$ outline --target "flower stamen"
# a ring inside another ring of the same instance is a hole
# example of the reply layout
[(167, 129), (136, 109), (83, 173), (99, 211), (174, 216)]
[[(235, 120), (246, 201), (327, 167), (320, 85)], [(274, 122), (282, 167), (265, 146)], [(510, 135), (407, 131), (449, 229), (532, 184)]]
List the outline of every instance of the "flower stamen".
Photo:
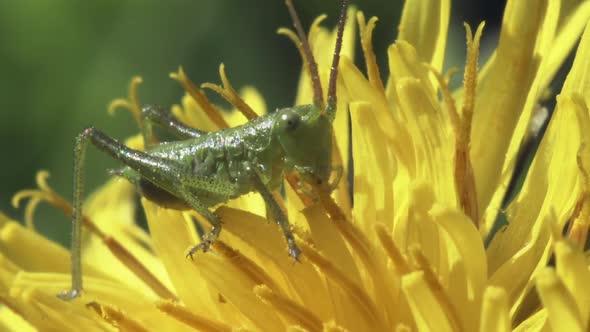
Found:
[[(26, 205), (25, 210), (25, 224), (26, 228), (32, 230), (32, 231), (36, 231), (36, 229), (34, 223), (34, 213), (38, 205), (42, 200), (39, 198), (35, 197), (31, 197), (28, 204)], [(16, 202), (17, 204), (18, 206), (18, 202)], [(15, 206), (16, 207), (14, 203), (13, 206)]]
[(453, 74), (459, 70), (456, 68), (452, 68), (448, 70), (444, 78), (433, 66), (427, 65), (428, 68), (434, 76), (439, 84), (444, 103), (451, 122), (452, 127), (456, 138), (460, 136), (461, 125), (461, 121), (456, 107), (456, 103), (452, 95), (449, 85), (450, 80)]
[(195, 85), (188, 77), (185, 73), (182, 67), (180, 67), (176, 73), (170, 73), (169, 76), (173, 79), (180, 83), (185, 90), (200, 107), (205, 113), (208, 117), (217, 127), (221, 129), (230, 127), (225, 120), (221, 115), (221, 113), (209, 100), (203, 92), (203, 91), (196, 87)]
[[(312, 73), (310, 71), (310, 63), (305, 51), (303, 44), (296, 32), (290, 29), (282, 27), (277, 30), (277, 34), (283, 35), (290, 39), (293, 42), (297, 49), (303, 62), (303, 68), (306, 68), (307, 72), (311, 77)], [(319, 28), (319, 24), (328, 17), (324, 14), (316, 18), (311, 25), (308, 39), (310, 44), (313, 44), (313, 39), (316, 35), (315, 31)]]
[(219, 73), (222, 81), (222, 85), (218, 85), (210, 83), (203, 83), (200, 87), (205, 88), (212, 90), (216, 92), (220, 95), (227, 101), (235, 107), (249, 120), (257, 118), (258, 116), (252, 109), (239, 95), (233, 87), (229, 81), (226, 74), (224, 64), (222, 63), (219, 68)]
[(389, 232), (389, 231), (383, 223), (377, 223), (374, 227), (381, 244), (388, 256), (391, 260), (394, 266), (397, 273), (401, 276), (411, 272), (412, 270), (410, 266), (393, 240)]
[(308, 40), (310, 44), (310, 45), (314, 44), (319, 32), (321, 31), (321, 27), (320, 26), (322, 22), (326, 19), (327, 15), (323, 14), (317, 17), (312, 23), (309, 29)]
[[(315, 187), (314, 189), (319, 193), (320, 201), (339, 232), (342, 236), (352, 248), (352, 251), (356, 253), (367, 271), (367, 274), (377, 289), (390, 290), (391, 288), (386, 286), (388, 281), (384, 278), (385, 273), (382, 265), (378, 264), (373, 253), (375, 248), (372, 245), (372, 243), (359, 228), (348, 219), (340, 207), (336, 203), (326, 188), (326, 184), (321, 188)], [(387, 313), (391, 312), (390, 309), (391, 302), (394, 296), (385, 292), (375, 291), (375, 296), (379, 304), (385, 307)]]
[[(306, 55), (303, 44), (296, 32), (288, 28), (281, 27), (277, 31), (278, 34), (283, 35), (290, 39), (293, 42), (297, 49), (303, 62), (303, 68), (306, 68), (308, 74), (311, 78), (312, 73), (310, 72), (309, 61), (308, 57)], [(320, 23), (325, 20), (327, 16), (324, 13), (315, 19), (312, 24), (309, 30), (308, 39), (310, 44), (313, 44), (315, 38), (317, 34), (316, 32), (319, 28)]]
[(355, 299), (351, 304), (355, 306), (359, 314), (365, 321), (368, 326), (378, 327), (375, 330), (385, 329), (386, 325), (379, 314), (382, 310), (378, 310), (371, 298), (368, 294), (347, 276), (336, 266), (315, 249), (305, 242), (300, 242), (299, 245), (305, 257), (320, 270), (330, 279), (341, 287), (344, 293)]
[(479, 213), (477, 203), (477, 196), (474, 171), (469, 152), (473, 112), (475, 105), (479, 50), (479, 45), (484, 25), (483, 21), (478, 27), (474, 37), (469, 25), (465, 23), (467, 43), (467, 57), (464, 75), (464, 87), (465, 95), (462, 109), (459, 134), (456, 138), (455, 167), (455, 178), (457, 190), (461, 207), (467, 216), (471, 218), (475, 225), (479, 228)]
[(121, 331), (140, 332), (145, 332), (150, 331), (141, 324), (122, 312), (118, 309), (109, 305), (101, 304), (93, 301), (87, 304), (86, 303), (86, 307), (93, 310), (97, 314), (105, 321), (114, 327)]
[(385, 89), (381, 78), (372, 43), (372, 39), (373, 31), (378, 20), (377, 17), (372, 16), (366, 24), (364, 14), (361, 12), (357, 12), (357, 21), (359, 25), (360, 39), (367, 69), (368, 78), (371, 85), (385, 98)]
[[(297, 49), (303, 61), (303, 65), (305, 69), (306, 68), (308, 64), (307, 59), (304, 52), (302, 44), (300, 40), (296, 34), (292, 29), (291, 29), (283, 27), (277, 29), (277, 34), (285, 36), (290, 40), (291, 40)], [(327, 15), (322, 15), (324, 20), (326, 16)]]
[(128, 91), (128, 99), (119, 98), (114, 100), (110, 103), (108, 107), (107, 112), (112, 115), (119, 107), (124, 108), (131, 112), (137, 124), (140, 129), (142, 127), (141, 114), (141, 109), (138, 98), (137, 93), (137, 89), (139, 85), (143, 82), (142, 78), (138, 76), (134, 76), (131, 80), (129, 84)]
[(235, 267), (251, 280), (255, 284), (263, 284), (276, 292), (280, 292), (280, 288), (268, 274), (258, 265), (240, 252), (232, 248), (222, 241), (220, 239), (214, 243), (214, 249), (218, 251), (222, 255)]
[(321, 203), (341, 234), (353, 248), (356, 253), (361, 257), (363, 262), (366, 264), (374, 266), (373, 260), (372, 258), (370, 241), (365, 237), (364, 233), (353, 224), (347, 217), (331, 196), (328, 190), (326, 190), (326, 185), (325, 183), (323, 187), (314, 186), (314, 188), (319, 195)]
[(435, 273), (432, 269), (432, 267), (422, 252), (419, 247), (414, 246), (410, 248), (410, 254), (413, 260), (421, 271), (423, 271), (425, 280), (432, 293), (437, 300), (446, 316), (454, 331), (464, 331), (457, 311)]
[(273, 306), (273, 309), (277, 311), (287, 319), (296, 323), (297, 324), (310, 331), (322, 331), (322, 323), (321, 319), (308, 309), (288, 298), (274, 292), (266, 285), (262, 284), (254, 287), (254, 293), (264, 302)]
[(186, 308), (172, 301), (160, 301), (156, 303), (156, 307), (163, 312), (171, 316), (177, 320), (199, 331), (214, 332), (228, 332), (233, 331), (231, 327), (223, 323), (211, 320), (202, 316), (197, 315), (191, 312)]
[(311, 197), (300, 190), (301, 176), (300, 178), (299, 174), (292, 172), (294, 173), (287, 174), (285, 177), (286, 180), (292, 188), (297, 195), (300, 200), (305, 207), (308, 207), (314, 204), (314, 200)]

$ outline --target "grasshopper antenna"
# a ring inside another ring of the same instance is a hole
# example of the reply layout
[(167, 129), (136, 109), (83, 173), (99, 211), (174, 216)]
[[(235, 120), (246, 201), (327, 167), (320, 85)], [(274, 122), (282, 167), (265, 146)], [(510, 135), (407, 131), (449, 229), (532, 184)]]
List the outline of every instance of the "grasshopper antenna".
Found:
[(340, 58), (340, 54), (342, 46), (343, 32), (346, 21), (347, 15), (347, 11), (349, 4), (349, 0), (343, 0), (342, 7), (339, 19), (336, 43), (334, 51), (333, 59), (331, 69), (329, 81), (328, 93), (328, 97), (326, 111), (327, 114), (330, 119), (334, 119), (336, 110), (337, 103), (336, 84), (337, 86), (338, 67)]
[(312, 81), (313, 91), (314, 95), (313, 100), (314, 105), (320, 108), (323, 108), (323, 95), (321, 83), (318, 71), (318, 67), (311, 50), (308, 39), (302, 27), (302, 25), (298, 15), (293, 5), (292, 0), (285, 0), (286, 5), (288, 9), (294, 25), (296, 31), (302, 44), (303, 50), (307, 59), (308, 67)]

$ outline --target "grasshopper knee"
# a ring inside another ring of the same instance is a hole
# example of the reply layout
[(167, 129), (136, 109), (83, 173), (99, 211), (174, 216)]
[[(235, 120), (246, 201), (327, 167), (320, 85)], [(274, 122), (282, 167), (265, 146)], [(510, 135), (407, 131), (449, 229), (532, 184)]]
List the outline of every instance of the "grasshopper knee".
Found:
[(156, 105), (144, 105), (141, 110), (142, 115), (148, 117), (152, 116), (155, 114), (160, 114), (164, 113), (163, 109), (160, 106)]
[(99, 149), (108, 153), (117, 158), (119, 153), (122, 149), (122, 145), (115, 140), (109, 137), (101, 131), (92, 126), (89, 126), (82, 131), (77, 137), (76, 142), (76, 146), (81, 146), (88, 140)]

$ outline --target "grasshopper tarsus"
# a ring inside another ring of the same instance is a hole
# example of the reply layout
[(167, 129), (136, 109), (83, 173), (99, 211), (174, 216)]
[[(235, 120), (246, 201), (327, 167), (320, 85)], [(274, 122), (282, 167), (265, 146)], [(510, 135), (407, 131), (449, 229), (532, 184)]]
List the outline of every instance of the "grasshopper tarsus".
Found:
[(194, 255), (199, 251), (201, 251), (206, 252), (210, 250), (211, 243), (205, 240), (199, 244), (190, 248), (187, 253), (185, 257), (188, 258), (190, 258), (192, 260), (194, 259)]
[(66, 301), (71, 301), (80, 296), (81, 296), (81, 292), (82, 293), (80, 289), (73, 289), (69, 290), (65, 290), (60, 292), (56, 295), (59, 299)]
[(288, 251), (290, 256), (293, 258), (294, 262), (301, 263), (300, 256), (301, 258), (301, 250), (294, 244), (289, 246), (289, 250)]

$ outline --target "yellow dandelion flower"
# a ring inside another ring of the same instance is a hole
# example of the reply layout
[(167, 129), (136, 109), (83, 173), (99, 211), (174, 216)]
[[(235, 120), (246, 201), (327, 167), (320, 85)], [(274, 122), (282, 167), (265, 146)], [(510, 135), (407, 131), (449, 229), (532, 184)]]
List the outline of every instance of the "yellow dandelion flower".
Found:
[[(381, 77), (370, 39), (378, 20), (349, 9), (339, 70), (334, 158), (343, 165), (353, 162), (333, 192), (285, 185), (285, 205), (302, 253), (301, 264), (289, 258), (279, 229), (267, 221), (264, 201), (258, 194), (245, 195), (214, 210), (224, 221), (224, 230), (210, 253), (196, 255), (192, 261), (182, 255), (188, 245), (199, 242), (200, 217), (193, 212), (165, 209), (143, 198), (141, 203), (149, 225), (149, 234), (135, 223), (134, 186), (122, 180), (112, 179), (85, 201), (83, 224), (87, 234), (83, 240), (84, 295), (67, 303), (54, 296), (70, 284), (69, 252), (32, 229), (34, 208), (44, 200), (71, 216), (73, 207), (47, 185), (47, 171), (37, 174), (38, 189), (18, 192), (13, 203), (29, 198), (25, 213), (26, 227), (0, 214), (0, 328), (9, 331), (241, 331), (587, 331), (590, 327), (590, 274), (587, 247), (590, 211), (590, 115), (588, 106), (590, 101), (590, 1), (508, 0), (497, 49), (479, 70), (479, 44), (483, 31), (483, 23), (473, 32), (466, 24), (467, 54), (463, 86), (454, 92), (449, 89), (450, 74), (442, 75), (450, 11), (450, 0), (407, 0), (403, 9), (398, 38), (388, 49), (389, 76)], [(263, 97), (252, 87), (237, 92), (220, 66), (221, 85), (195, 85), (181, 69), (170, 75), (187, 90), (180, 104), (172, 107), (173, 114), (184, 123), (209, 131), (238, 125), (267, 112)], [(549, 84), (581, 35), (574, 62), (557, 99), (557, 105), (519, 193), (507, 207), (502, 206), (523, 143)], [(311, 25), (309, 39), (323, 87), (327, 87), (336, 33), (320, 26), (322, 16)], [(309, 70), (303, 70), (295, 104), (310, 104), (314, 98)], [(131, 109), (141, 127), (136, 89), (141, 79), (133, 78), (128, 100), (116, 100), (111, 106)], [(235, 107), (234, 112), (222, 112), (207, 99), (203, 89), (215, 90)], [(367, 74), (353, 64), (356, 22)], [(497, 231), (496, 218), (504, 207), (508, 223)], [(127, 140), (128, 147), (143, 150), (141, 135)], [(300, 44), (296, 33), (281, 28), (280, 32)], [(298, 47), (306, 62), (310, 62), (304, 48)], [(315, 192), (316, 200), (301, 192)]]

